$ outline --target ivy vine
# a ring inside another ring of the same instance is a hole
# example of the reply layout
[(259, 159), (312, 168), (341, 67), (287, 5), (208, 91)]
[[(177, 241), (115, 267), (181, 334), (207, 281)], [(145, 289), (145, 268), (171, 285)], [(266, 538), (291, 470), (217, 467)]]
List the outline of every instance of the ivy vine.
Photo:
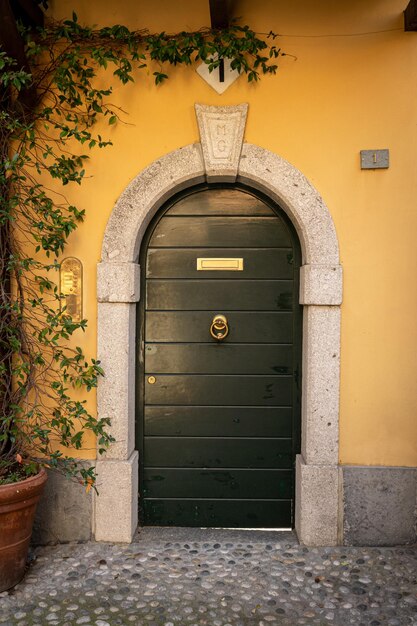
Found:
[[(72, 348), (69, 339), (77, 331), (86, 329), (87, 320), (74, 321), (66, 310), (57, 282), (59, 261), (70, 235), (84, 219), (85, 212), (65, 200), (65, 185), (82, 184), (89, 156), (74, 146), (83, 146), (86, 152), (111, 145), (110, 141), (95, 131), (95, 123), (104, 117), (111, 126), (118, 121), (119, 111), (109, 103), (114, 79), (126, 84), (135, 80), (137, 70), (150, 68), (156, 85), (168, 80), (168, 67), (205, 62), (213, 72), (224, 58), (230, 59), (232, 68), (246, 75), (248, 81), (257, 81), (262, 74), (276, 74), (278, 57), (285, 55), (274, 43), (276, 35), (259, 36), (247, 26), (233, 25), (224, 30), (203, 29), (193, 32), (151, 34), (145, 30), (132, 31), (121, 24), (98, 29), (80, 25), (74, 13), (72, 18), (34, 31), (21, 28), (30, 70), (19, 68), (16, 61), (0, 50), (0, 406), (0, 483), (13, 481), (35, 472), (40, 457), (45, 466), (62, 470), (90, 488), (95, 482), (95, 467), (85, 467), (74, 458), (74, 451), (83, 447), (85, 432), (96, 434), (100, 454), (112, 443), (108, 418), (97, 418), (88, 411), (85, 400), (80, 400), (74, 389), (92, 390), (103, 373), (98, 360), (87, 360), (81, 347)], [(103, 72), (110, 72), (108, 88), (99, 88), (97, 74), (103, 82)]]

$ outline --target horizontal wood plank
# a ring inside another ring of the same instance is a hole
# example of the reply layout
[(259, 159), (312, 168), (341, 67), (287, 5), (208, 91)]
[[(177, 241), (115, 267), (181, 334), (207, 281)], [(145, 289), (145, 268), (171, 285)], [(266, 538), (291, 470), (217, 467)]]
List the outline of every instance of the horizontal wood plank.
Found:
[(293, 345), (243, 344), (230, 344), (223, 342), (208, 344), (176, 344), (146, 343), (145, 348), (145, 373), (174, 373), (221, 374), (292, 374), (293, 368)]
[(203, 493), (205, 498), (242, 499), (290, 499), (292, 495), (292, 470), (249, 470), (231, 469), (227, 470), (211, 469), (184, 469), (148, 468), (144, 470), (144, 497), (161, 498), (167, 497), (174, 498), (199, 498)]
[(225, 468), (239, 468), (246, 469), (253, 468), (292, 469), (292, 443), (290, 439), (255, 438), (197, 438), (145, 437), (145, 443), (144, 466), (148, 468), (152, 467)]
[(267, 204), (248, 193), (239, 190), (227, 189), (213, 189), (211, 190), (206, 190), (191, 194), (181, 199), (169, 209), (169, 216), (211, 216), (215, 215), (222, 216), (228, 215), (269, 216), (275, 216), (274, 212)]
[(228, 437), (292, 437), (292, 408), (270, 407), (246, 407), (168, 406), (146, 406), (144, 414), (144, 434), (151, 436)]
[[(146, 313), (145, 338), (146, 342), (213, 342), (209, 332), (209, 328), (216, 310), (210, 311), (155, 311)], [(291, 343), (293, 339), (293, 318), (291, 312), (251, 312), (231, 311), (223, 309), (222, 313), (226, 315), (233, 329), (233, 334), (228, 338), (234, 342), (257, 343)]]
[(291, 516), (292, 505), (291, 500), (251, 500), (182, 500), (144, 499), (144, 524), (167, 526), (246, 528), (290, 528), (292, 523)]
[[(291, 279), (293, 275), (293, 251), (288, 248), (281, 249), (255, 248), (238, 248), (234, 249), (226, 248), (152, 248), (148, 250), (146, 274), (147, 278), (196, 278), (200, 280), (230, 278), (234, 280), (253, 278), (268, 279)], [(243, 258), (243, 270), (237, 271), (218, 270), (214, 271), (208, 270), (197, 270), (197, 258)]]
[(241, 280), (237, 281), (233, 280), (156, 280), (148, 279), (147, 284), (147, 308), (155, 310), (212, 310), (215, 314), (223, 309), (234, 310), (252, 310), (291, 311), (293, 306), (293, 281), (275, 280), (253, 281)]
[(291, 239), (288, 228), (278, 217), (244, 217), (222, 216), (214, 217), (210, 216), (202, 218), (196, 217), (176, 217), (164, 216), (158, 223), (151, 237), (149, 247), (179, 247), (196, 246), (217, 248), (222, 247), (291, 247)]
[(161, 375), (155, 376), (156, 380), (152, 385), (145, 376), (145, 404), (156, 405), (218, 405), (279, 406), (290, 406), (292, 401), (292, 389), (293, 381), (292, 376), (280, 375), (275, 376), (227, 375)]

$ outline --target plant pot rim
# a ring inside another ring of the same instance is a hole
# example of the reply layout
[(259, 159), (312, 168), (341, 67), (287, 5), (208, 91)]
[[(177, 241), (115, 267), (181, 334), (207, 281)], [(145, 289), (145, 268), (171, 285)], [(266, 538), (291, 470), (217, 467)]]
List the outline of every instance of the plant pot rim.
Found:
[(17, 482), (0, 485), (0, 505), (9, 502), (16, 502), (27, 499), (28, 496), (32, 497), (38, 493), (42, 492), (45, 483), (47, 479), (47, 472), (42, 466), (38, 473), (23, 480)]

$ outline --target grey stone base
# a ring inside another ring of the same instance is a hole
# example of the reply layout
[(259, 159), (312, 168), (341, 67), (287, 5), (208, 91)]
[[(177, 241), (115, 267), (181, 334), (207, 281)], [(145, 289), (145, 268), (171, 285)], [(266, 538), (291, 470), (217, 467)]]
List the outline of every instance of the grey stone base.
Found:
[(342, 466), (344, 515), (344, 545), (386, 546), (412, 543), (416, 541), (416, 504), (417, 470), (413, 468), (388, 467), (348, 466)]
[(296, 493), (295, 516), (295, 529), (300, 543), (309, 546), (332, 546), (338, 544), (339, 500), (339, 492), (338, 469), (337, 465), (307, 465), (301, 455), (296, 456)]
[(138, 523), (138, 452), (134, 451), (128, 460), (105, 459), (96, 463), (98, 495), (94, 497), (94, 538), (98, 541), (128, 543), (132, 542)]
[(48, 471), (48, 478), (43, 495), (38, 505), (34, 525), (32, 537), (32, 543), (36, 545), (45, 545), (51, 543), (63, 543), (73, 541), (86, 541), (91, 539), (92, 493), (86, 494), (85, 487), (64, 477), (56, 472)]
[[(307, 466), (300, 455), (297, 460), (296, 529), (300, 542), (310, 546), (343, 544), (354, 546), (384, 546), (414, 543), (417, 539), (416, 532), (416, 519), (417, 468), (359, 466)], [(84, 487), (54, 472), (49, 472), (49, 478), (37, 510), (32, 540), (35, 545), (76, 541), (86, 541), (92, 538), (93, 493), (86, 494)], [(131, 541), (135, 531), (137, 520), (136, 492), (137, 488), (137, 452), (127, 462), (113, 461), (98, 468), (103, 475), (103, 468), (111, 471), (113, 488), (108, 492), (104, 488), (95, 500), (96, 509), (102, 507), (100, 519), (106, 520), (106, 524), (98, 525), (96, 520), (95, 538), (102, 541)], [(343, 505), (343, 541), (338, 533), (340, 523), (333, 512), (338, 509), (336, 503), (331, 501), (339, 497)]]

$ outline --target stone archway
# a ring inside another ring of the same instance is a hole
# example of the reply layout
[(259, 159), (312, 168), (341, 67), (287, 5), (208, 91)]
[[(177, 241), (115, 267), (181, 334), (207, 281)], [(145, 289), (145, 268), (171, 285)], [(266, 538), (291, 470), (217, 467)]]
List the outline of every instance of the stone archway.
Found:
[(277, 155), (257, 146), (243, 142), (247, 105), (232, 107), (207, 107), (196, 105), (201, 141), (175, 151), (152, 163), (130, 183), (114, 207), (105, 232), (101, 261), (98, 266), (98, 356), (106, 373), (98, 388), (98, 417), (111, 417), (115, 443), (97, 463), (99, 497), (95, 497), (93, 530), (96, 540), (130, 542), (137, 526), (138, 472), (138, 454), (135, 450), (135, 326), (136, 304), (140, 297), (140, 275), (138, 261), (141, 240), (151, 219), (166, 200), (180, 190), (205, 181), (237, 181), (261, 191), (278, 203), (291, 219), (299, 235), (303, 257), (300, 286), (300, 302), (304, 307), (302, 413), (302, 449), (297, 458), (296, 475), (296, 529), (300, 542), (309, 545), (337, 545), (340, 531), (338, 453), (340, 364), (340, 307), (342, 295), (342, 279), (337, 238), (332, 218), (321, 197), (300, 171)]

